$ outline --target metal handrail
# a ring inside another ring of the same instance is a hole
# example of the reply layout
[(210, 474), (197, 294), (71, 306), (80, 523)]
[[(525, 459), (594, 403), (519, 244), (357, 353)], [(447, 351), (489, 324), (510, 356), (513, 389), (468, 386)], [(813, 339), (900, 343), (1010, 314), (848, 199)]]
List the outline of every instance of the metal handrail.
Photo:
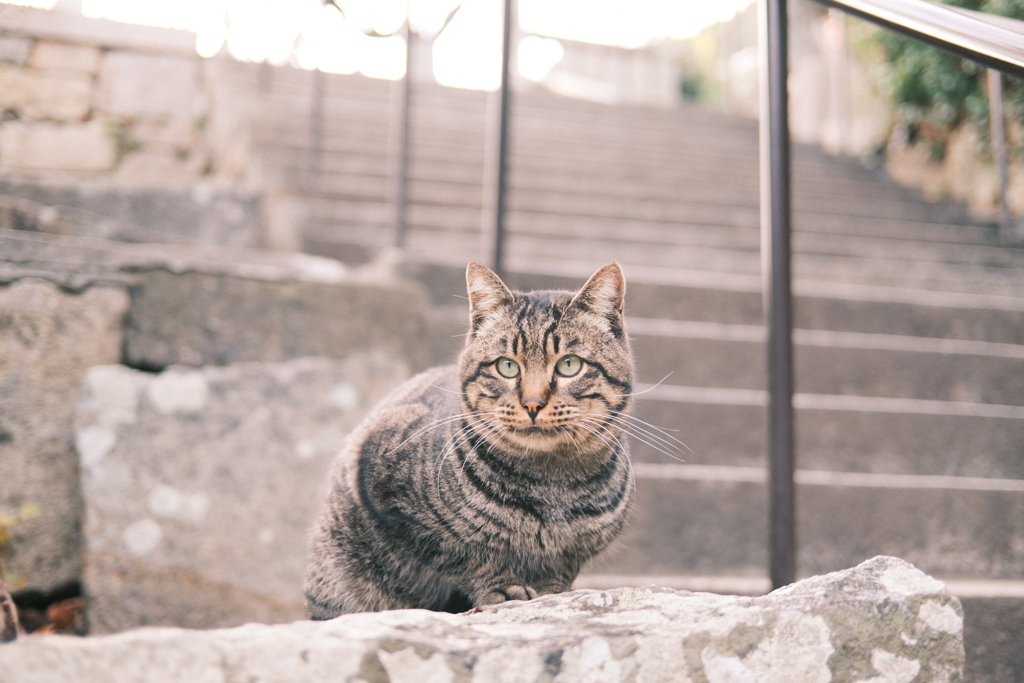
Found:
[[(787, 75), (787, 35), (786, 0), (759, 0), (761, 91), (761, 219), (765, 312), (768, 336), (769, 564), (774, 589), (795, 581), (796, 552), (793, 421), (792, 326), (790, 275), (791, 177), (789, 154)], [(918, 0), (814, 0), (820, 4), (836, 8), (916, 40), (1024, 79), (1024, 22)]]
[(1024, 23), (1013, 19), (920, 0), (814, 0), (820, 4), (838, 9), (919, 41), (1024, 79)]

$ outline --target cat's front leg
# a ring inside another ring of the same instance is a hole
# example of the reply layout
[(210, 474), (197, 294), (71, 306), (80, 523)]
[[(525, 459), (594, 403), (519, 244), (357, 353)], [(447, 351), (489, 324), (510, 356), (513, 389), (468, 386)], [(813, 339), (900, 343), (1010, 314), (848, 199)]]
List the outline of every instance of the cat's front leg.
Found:
[(532, 587), (523, 585), (511, 584), (510, 585), (496, 586), (485, 593), (480, 599), (477, 604), (479, 606), (486, 606), (500, 603), (512, 600), (529, 600), (536, 597), (540, 594)]
[(575, 571), (571, 574), (560, 572), (556, 574), (527, 582), (518, 579), (507, 572), (489, 583), (485, 590), (478, 592), (479, 599), (475, 603), (479, 606), (497, 604), (511, 600), (530, 600), (539, 596), (560, 593), (569, 590), (575, 577)]

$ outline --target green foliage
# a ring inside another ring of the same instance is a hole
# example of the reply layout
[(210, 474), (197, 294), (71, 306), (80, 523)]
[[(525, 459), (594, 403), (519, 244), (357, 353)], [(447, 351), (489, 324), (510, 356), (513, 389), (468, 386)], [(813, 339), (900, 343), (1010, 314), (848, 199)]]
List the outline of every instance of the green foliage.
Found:
[[(962, 59), (918, 42), (886, 31), (879, 31), (877, 35), (890, 66), (889, 83), (899, 122), (907, 127), (911, 143), (925, 143), (936, 159), (944, 157), (949, 135), (966, 120), (974, 123), (983, 138), (988, 138), (989, 112), (987, 89), (984, 84), (986, 68), (974, 62)], [(1024, 20), (1024, 0), (944, 0), (944, 4)], [(1018, 80), (1004, 77), (1004, 99), (1008, 114), (1024, 124), (1024, 88)]]
[(680, 80), (679, 89), (681, 95), (684, 101), (696, 102), (703, 101), (706, 89), (704, 79), (701, 75), (685, 76)]

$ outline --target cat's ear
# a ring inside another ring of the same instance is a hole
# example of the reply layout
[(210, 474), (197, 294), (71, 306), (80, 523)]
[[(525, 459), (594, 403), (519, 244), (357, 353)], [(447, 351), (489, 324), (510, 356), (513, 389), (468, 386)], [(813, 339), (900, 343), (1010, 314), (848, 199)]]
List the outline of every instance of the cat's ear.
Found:
[(587, 310), (611, 321), (621, 321), (624, 309), (625, 280), (620, 267), (615, 261), (603, 266), (594, 274), (574, 297), (569, 306), (575, 308)]
[(496, 274), (486, 266), (473, 260), (468, 264), (466, 276), (467, 280), (467, 288), (470, 301), (471, 336), (475, 334), (483, 322), (501, 308), (512, 303), (514, 297), (512, 293)]

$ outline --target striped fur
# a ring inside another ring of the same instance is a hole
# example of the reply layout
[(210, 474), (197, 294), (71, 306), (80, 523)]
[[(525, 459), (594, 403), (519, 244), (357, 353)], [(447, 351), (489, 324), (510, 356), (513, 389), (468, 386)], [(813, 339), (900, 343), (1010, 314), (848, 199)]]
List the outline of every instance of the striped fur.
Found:
[[(472, 262), (466, 271), (471, 304), (470, 332), (458, 366), (437, 367), (411, 379), (387, 397), (353, 434), (332, 468), (329, 495), (313, 535), (305, 589), (312, 618), (326, 619), (343, 613), (401, 608), (464, 611), (472, 607), (568, 590), (583, 563), (605, 548), (622, 529), (632, 496), (632, 476), (621, 426), (631, 407), (632, 366), (623, 320), (624, 281), (618, 264), (604, 265), (578, 293), (551, 291), (513, 293), (485, 266)], [(498, 359), (515, 360), (519, 373), (511, 378), (498, 373)], [(557, 366), (569, 354), (583, 359), (579, 367), (570, 359)], [(572, 377), (557, 370), (579, 368)]]

